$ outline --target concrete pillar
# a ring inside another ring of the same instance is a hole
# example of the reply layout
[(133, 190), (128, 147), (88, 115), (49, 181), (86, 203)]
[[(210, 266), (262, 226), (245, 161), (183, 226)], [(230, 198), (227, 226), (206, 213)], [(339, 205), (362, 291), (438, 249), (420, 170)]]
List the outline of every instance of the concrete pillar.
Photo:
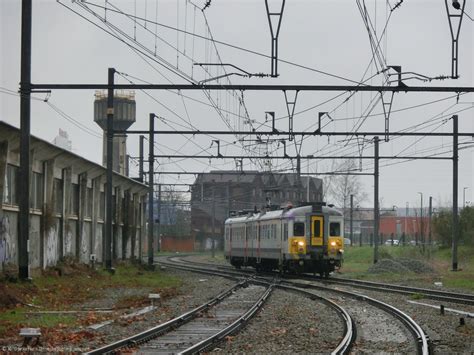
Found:
[(145, 214), (146, 216), (146, 207), (147, 195), (145, 194), (140, 197), (140, 226), (141, 224), (140, 233), (140, 261), (142, 260), (143, 246), (145, 242), (147, 242), (146, 236), (148, 235), (146, 221)]
[(131, 217), (132, 215), (130, 234), (131, 232), (131, 259), (133, 260), (139, 255), (139, 251), (140, 247), (137, 248), (137, 240), (136, 236), (140, 226), (140, 199), (139, 194), (135, 193), (131, 202)]
[(3, 214), (3, 200), (5, 185), (6, 175), (7, 171), (8, 149), (8, 141), (0, 141), (0, 262), (0, 270), (3, 270), (3, 265), (4, 257), (6, 257), (6, 239), (2, 230), (5, 230), (4, 226), (5, 222)]
[(92, 214), (91, 218), (92, 224), (91, 239), (91, 243), (90, 247), (91, 253), (96, 255), (96, 258), (99, 258), (98, 250), (96, 250), (97, 234), (98, 219), (99, 215), (100, 201), (100, 191), (102, 176), (98, 176), (92, 180), (92, 197), (93, 200), (92, 205)]
[(63, 208), (61, 214), (61, 229), (59, 235), (59, 257), (60, 259), (65, 256), (66, 248), (65, 242), (66, 244), (67, 233), (69, 229), (69, 220), (68, 218), (71, 212), (71, 206), (72, 184), (72, 167), (67, 167), (62, 170), (63, 196)]
[[(131, 220), (132, 220), (130, 211), (131, 207), (131, 203), (130, 198), (131, 197), (130, 190), (126, 190), (124, 193), (124, 204), (122, 214), (123, 219), (122, 236), (122, 260), (126, 260), (127, 256), (127, 246), (130, 241)], [(130, 245), (132, 250), (134, 245)]]
[[(85, 173), (80, 174), (78, 179), (79, 185), (79, 201), (78, 222), (78, 226), (76, 242), (76, 258), (80, 261), (82, 249), (83, 239), (85, 232), (85, 225), (84, 220), (86, 211), (87, 203), (87, 172), (83, 172)], [(89, 249), (87, 254), (91, 254), (91, 249)]]
[(113, 216), (113, 222), (112, 249), (113, 253), (112, 254), (112, 261), (116, 261), (121, 253), (122, 241), (120, 237), (120, 233), (122, 218), (122, 191), (121, 187), (117, 186), (114, 190), (115, 190), (115, 197), (114, 195), (115, 203), (115, 212)]
[(5, 140), (0, 142), (0, 221), (3, 216), (2, 204), (3, 200), (4, 193), (7, 168), (8, 148), (8, 141)]
[(46, 268), (45, 257), (45, 250), (47, 239), (48, 234), (53, 226), (55, 226), (54, 196), (54, 176), (55, 160), (51, 159), (43, 162), (43, 203), (41, 223), (40, 240), (40, 268)]

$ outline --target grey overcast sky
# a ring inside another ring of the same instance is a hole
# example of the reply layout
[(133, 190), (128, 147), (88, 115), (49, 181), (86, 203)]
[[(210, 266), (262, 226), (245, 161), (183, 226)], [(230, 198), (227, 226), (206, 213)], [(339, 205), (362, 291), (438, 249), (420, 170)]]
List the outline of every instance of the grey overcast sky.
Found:
[[(107, 0), (73, 1), (33, 0), (32, 79), (33, 83), (106, 83), (108, 67), (113, 67), (122, 74), (116, 76), (116, 82), (185, 83), (221, 76), (225, 70), (218, 66), (201, 68), (192, 63), (230, 63), (250, 73), (270, 73), (270, 37), (264, 0), (212, 0), (204, 11), (205, 0)], [(366, 84), (382, 85), (387, 77), (377, 73), (388, 65), (401, 65), (404, 72), (414, 72), (428, 77), (451, 76), (451, 38), (444, 0), (405, 0), (396, 8), (397, 0), (331, 0), (288, 0), (284, 10), (279, 39), (279, 78), (245, 78), (235, 75), (228, 77), (233, 84), (308, 84), (351, 85), (362, 81)], [(156, 122), (157, 129), (234, 129), (269, 128), (264, 111), (276, 111), (277, 129), (288, 130), (288, 117), (283, 92), (216, 92), (136, 91), (137, 119), (131, 129), (148, 129), (148, 113), (153, 112), (165, 119)], [(75, 153), (100, 164), (102, 148), (101, 130), (93, 121), (94, 91), (58, 91), (52, 92), (48, 102), (43, 102), (44, 95), (36, 94), (32, 106), (32, 134), (49, 141), (53, 140), (60, 128), (68, 132)], [(330, 112), (331, 119), (323, 119), (324, 131), (382, 131), (384, 127), (383, 105), (379, 93), (300, 92), (295, 106), (294, 131), (315, 130), (319, 112)], [(426, 198), (433, 195), (435, 206), (446, 205), (452, 200), (452, 161), (415, 160), (410, 162), (382, 160), (380, 164), (380, 196), (383, 207), (419, 206), (421, 191)], [(474, 132), (474, 95), (445, 93), (401, 93), (394, 94), (390, 125), (392, 131), (450, 132), (452, 128), (451, 116), (458, 113), (460, 132)], [(1, 0), (0, 5), (1, 69), (0, 86), (1, 120), (19, 127), (19, 98), (15, 94), (20, 78), (20, 32), (21, 0)], [(411, 79), (405, 81), (408, 86), (474, 86), (473, 1), (467, 1), (459, 39), (459, 79), (427, 82)], [(452, 148), (452, 138), (392, 138), (386, 143), (381, 136), (380, 155), (425, 155), (450, 156)], [(302, 141), (301, 156), (374, 154), (372, 142), (340, 137), (310, 137)], [(217, 154), (210, 142), (218, 137), (173, 135), (155, 138), (155, 154)], [(460, 138), (459, 181), (459, 200), (461, 205), (464, 191), (467, 201), (473, 201), (474, 195), (474, 139)], [(221, 154), (250, 155), (249, 151), (265, 154), (283, 155), (283, 146), (274, 141), (263, 144), (238, 140), (245, 137), (226, 136), (221, 138)], [(159, 171), (202, 171), (237, 168), (234, 160), (160, 159)], [(334, 162), (325, 160), (302, 160), (302, 172), (331, 172), (336, 166)], [(359, 5), (366, 8), (366, 17), (372, 38), (380, 38), (374, 61), (369, 36)], [(362, 204), (370, 207), (372, 203), (373, 177), (361, 177), (368, 199)], [(296, 162), (280, 160), (272, 162), (272, 170), (291, 171)], [(138, 156), (138, 136), (129, 135), (128, 150), (131, 156)], [(193, 176), (163, 176), (161, 182), (192, 182)], [(244, 168), (261, 170), (269, 167), (257, 161), (244, 161)], [(359, 167), (365, 172), (373, 172), (373, 162), (365, 159)], [(287, 154), (295, 155), (295, 142), (287, 142)], [(132, 161), (131, 176), (137, 175), (138, 168)], [(272, 10), (278, 7), (280, 0), (270, 1)], [(211, 38), (234, 46), (209, 41), (202, 38)], [(228, 83), (226, 78), (211, 83)], [(238, 71), (227, 67), (227, 73)]]

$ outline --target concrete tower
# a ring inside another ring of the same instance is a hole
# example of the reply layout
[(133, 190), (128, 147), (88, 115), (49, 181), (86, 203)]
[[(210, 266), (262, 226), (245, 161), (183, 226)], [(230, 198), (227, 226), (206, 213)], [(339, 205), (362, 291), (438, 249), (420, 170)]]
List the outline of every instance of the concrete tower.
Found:
[[(114, 94), (114, 113), (113, 130), (124, 130), (129, 128), (136, 120), (136, 108), (135, 95), (134, 91), (116, 91)], [(96, 91), (94, 103), (94, 121), (104, 130), (103, 139), (103, 165), (106, 166), (107, 156), (107, 139), (106, 135), (107, 121), (107, 92)], [(128, 175), (126, 141), (126, 134), (115, 134), (113, 142), (113, 170), (123, 175)]]

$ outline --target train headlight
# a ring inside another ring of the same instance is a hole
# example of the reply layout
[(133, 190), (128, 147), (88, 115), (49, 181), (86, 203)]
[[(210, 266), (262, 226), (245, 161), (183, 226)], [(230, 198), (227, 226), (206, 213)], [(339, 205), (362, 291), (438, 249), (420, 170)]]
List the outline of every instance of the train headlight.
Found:
[(343, 249), (339, 249), (339, 253), (343, 254), (344, 252), (344, 250)]
[(335, 241), (331, 241), (330, 244), (331, 246), (335, 247), (336, 246), (336, 242)]
[(303, 247), (304, 247), (305, 243), (304, 241), (299, 241), (298, 244), (298, 246)]

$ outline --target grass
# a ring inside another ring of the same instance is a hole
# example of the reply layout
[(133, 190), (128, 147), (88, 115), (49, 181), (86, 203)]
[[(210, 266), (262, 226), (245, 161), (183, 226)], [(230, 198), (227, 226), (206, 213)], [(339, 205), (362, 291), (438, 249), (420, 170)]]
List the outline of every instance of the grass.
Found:
[[(51, 271), (33, 279), (31, 283), (20, 282), (16, 283), (0, 282), (1, 292), (8, 292), (16, 300), (13, 305), (0, 307), (0, 337), (17, 335), (19, 327), (38, 327), (44, 328), (64, 327), (81, 324), (75, 315), (30, 313), (48, 310), (69, 310), (91, 299), (105, 297), (108, 288), (147, 288), (152, 292), (156, 292), (165, 295), (175, 294), (177, 289), (181, 284), (181, 280), (158, 271), (148, 271), (134, 265), (124, 264), (116, 267), (114, 276), (103, 270), (94, 271), (80, 266), (67, 276), (58, 276), (57, 272)], [(27, 306), (29, 304), (37, 307)]]
[(452, 256), (451, 248), (437, 248), (433, 249), (429, 258), (426, 252), (422, 253), (420, 247), (412, 246), (379, 246), (379, 259), (390, 258), (395, 259), (399, 258), (416, 259), (421, 260), (429, 264), (436, 270), (436, 274), (417, 274), (413, 273), (407, 274), (388, 273), (380, 274), (373, 274), (367, 273), (368, 268), (373, 264), (374, 253), (373, 248), (368, 246), (360, 247), (345, 247), (344, 263), (340, 274), (345, 277), (374, 280), (380, 280), (393, 282), (410, 279), (419, 281), (421, 283), (426, 282), (441, 281), (445, 287), (474, 291), (474, 258), (471, 257), (474, 253), (474, 246), (462, 245), (458, 247), (458, 266), (461, 271), (455, 272), (451, 272)]

